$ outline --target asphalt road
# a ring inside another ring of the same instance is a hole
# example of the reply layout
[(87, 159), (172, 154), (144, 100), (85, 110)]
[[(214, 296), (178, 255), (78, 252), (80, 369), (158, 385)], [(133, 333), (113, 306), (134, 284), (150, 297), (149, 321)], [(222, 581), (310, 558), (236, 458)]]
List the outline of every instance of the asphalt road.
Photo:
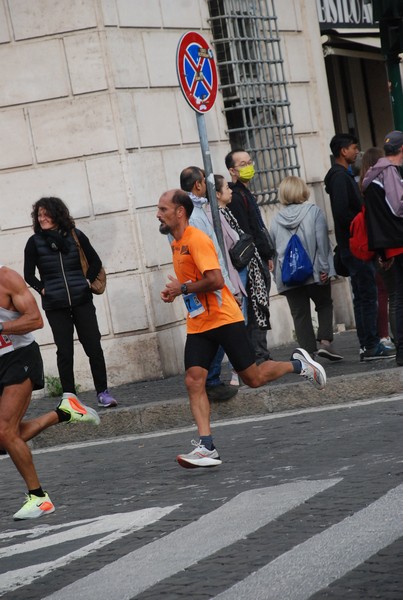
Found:
[(13, 522), (12, 514), (22, 505), (24, 486), (7, 456), (0, 460), (1, 481), (0, 534), (0, 596), (5, 600), (121, 600), (125, 599), (304, 600), (373, 600), (403, 600), (403, 464), (402, 451), (403, 395), (368, 403), (323, 407), (221, 423), (214, 428), (215, 441), (224, 465), (211, 469), (184, 470), (174, 460), (177, 453), (189, 450), (193, 429), (137, 436), (38, 450), (34, 456), (41, 478), (56, 506), (56, 513), (35, 521)]

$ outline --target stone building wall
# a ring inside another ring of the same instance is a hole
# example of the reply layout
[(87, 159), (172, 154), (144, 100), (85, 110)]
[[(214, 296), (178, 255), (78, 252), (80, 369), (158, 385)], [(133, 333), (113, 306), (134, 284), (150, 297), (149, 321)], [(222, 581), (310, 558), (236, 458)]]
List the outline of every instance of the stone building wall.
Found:
[[(0, 261), (22, 273), (24, 245), (32, 232), (30, 215), (32, 203), (44, 195), (60, 196), (67, 204), (79, 228), (87, 234), (103, 260), (108, 276), (107, 293), (95, 299), (111, 385), (174, 374), (181, 370), (184, 338), (183, 309), (180, 302), (165, 306), (158, 295), (168, 273), (172, 273), (170, 250), (166, 239), (159, 234), (155, 213), (160, 192), (178, 186), (181, 168), (191, 164), (202, 165), (195, 115), (183, 98), (178, 86), (175, 64), (176, 49), (181, 34), (194, 28), (210, 39), (207, 1), (203, 0), (0, 0), (0, 204)], [(333, 131), (314, 0), (282, 2), (276, 0), (293, 115), (303, 176), (313, 185), (315, 200), (328, 211), (320, 183), (328, 166), (327, 142)], [(225, 175), (224, 157), (229, 149), (220, 93), (214, 109), (205, 116), (214, 170)], [(284, 302), (273, 290), (273, 314), (282, 326), (269, 334), (270, 344), (292, 337), (292, 323)], [(44, 358), (46, 374), (56, 375), (55, 349), (46, 319), (44, 329), (36, 333)], [(76, 378), (83, 389), (93, 387), (87, 360), (78, 342), (76, 348)], [(272, 211), (265, 210), (265, 217), (269, 223)]]

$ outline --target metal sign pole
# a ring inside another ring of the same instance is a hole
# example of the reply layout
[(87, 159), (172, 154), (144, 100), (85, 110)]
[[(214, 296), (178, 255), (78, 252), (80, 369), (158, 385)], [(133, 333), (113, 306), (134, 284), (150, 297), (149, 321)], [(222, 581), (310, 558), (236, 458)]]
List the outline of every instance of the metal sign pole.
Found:
[(211, 208), (214, 229), (220, 246), (226, 267), (228, 268), (226, 257), (224, 242), (216, 194), (212, 164), (208, 141), (204, 115), (200, 113), (196, 113), (196, 116), (202, 154), (207, 188), (207, 193)]
[(182, 36), (178, 45), (176, 59), (177, 75), (182, 92), (187, 102), (196, 113), (196, 117), (204, 166), (208, 198), (210, 202), (214, 229), (222, 253), (225, 266), (228, 268), (217, 200), (211, 159), (204, 116), (213, 106), (216, 98), (218, 87), (217, 71), (212, 51), (207, 42), (198, 32), (190, 31)]

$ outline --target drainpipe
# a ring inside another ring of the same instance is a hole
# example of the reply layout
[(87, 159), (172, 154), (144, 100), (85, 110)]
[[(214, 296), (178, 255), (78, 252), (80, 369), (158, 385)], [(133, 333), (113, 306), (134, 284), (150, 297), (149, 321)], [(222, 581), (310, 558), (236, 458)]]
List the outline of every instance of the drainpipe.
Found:
[(403, 95), (400, 65), (401, 60), (399, 54), (403, 52), (403, 0), (372, 0), (374, 23), (379, 22), (380, 35), (381, 41), (381, 50), (386, 62), (393, 116), (395, 129), (403, 131)]

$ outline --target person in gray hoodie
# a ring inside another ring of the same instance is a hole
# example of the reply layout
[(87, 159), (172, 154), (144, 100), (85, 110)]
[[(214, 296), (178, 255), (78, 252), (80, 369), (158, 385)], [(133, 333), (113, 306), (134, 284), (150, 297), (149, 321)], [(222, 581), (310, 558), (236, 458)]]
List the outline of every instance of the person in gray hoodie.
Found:
[[(278, 291), (286, 297), (293, 318), (297, 340), (311, 355), (316, 355), (334, 361), (342, 360), (342, 356), (336, 352), (333, 343), (333, 307), (331, 293), (330, 278), (335, 275), (332, 253), (325, 216), (319, 207), (307, 201), (310, 195), (309, 188), (300, 177), (291, 176), (284, 178), (279, 187), (279, 197), (282, 208), (273, 219), (270, 232), (276, 249), (274, 264), (274, 277)], [(282, 278), (282, 266), (287, 245), (293, 233), (298, 235), (313, 265), (313, 273), (302, 284), (290, 287), (284, 284)], [(313, 328), (310, 303), (312, 299), (318, 316), (319, 327), (316, 337)]]
[(368, 170), (363, 180), (362, 185), (366, 210), (366, 219), (369, 249), (376, 251), (382, 260), (386, 262), (394, 258), (393, 269), (394, 267), (396, 293), (395, 306), (396, 332), (396, 361), (399, 366), (403, 366), (403, 182), (399, 168), (403, 163), (403, 131), (391, 131), (385, 138), (384, 145), (385, 157), (379, 159), (375, 165)]

